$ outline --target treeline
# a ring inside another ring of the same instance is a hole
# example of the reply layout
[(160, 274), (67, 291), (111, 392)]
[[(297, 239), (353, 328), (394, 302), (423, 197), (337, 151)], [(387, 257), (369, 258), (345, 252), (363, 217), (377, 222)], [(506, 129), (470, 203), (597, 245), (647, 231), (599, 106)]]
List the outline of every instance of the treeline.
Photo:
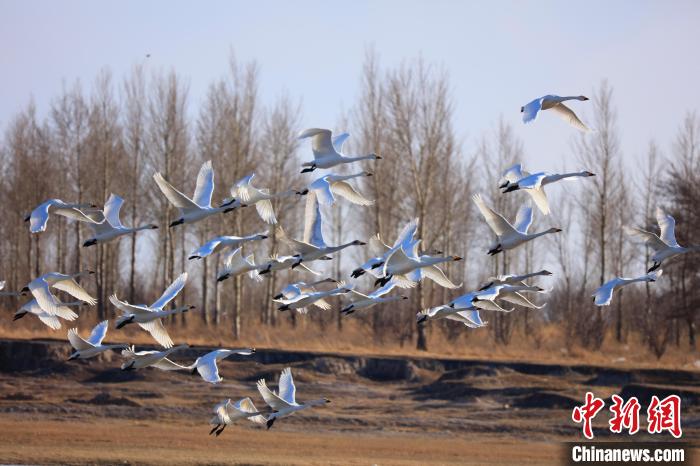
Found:
[[(681, 244), (700, 244), (700, 121), (694, 113), (680, 115), (677, 139), (658, 146), (652, 141), (646, 154), (627, 154), (632, 164), (623, 161), (613, 88), (604, 82), (595, 90), (587, 116), (596, 132), (575, 137), (565, 163), (560, 160), (529, 166), (523, 144), (503, 121), (469, 147), (461, 142), (454, 124), (455, 105), (446, 71), (418, 59), (388, 70), (381, 67), (375, 55), (369, 53), (362, 69), (358, 102), (336, 121), (315, 124), (350, 131), (350, 153), (377, 152), (383, 159), (344, 168), (348, 173), (365, 169), (375, 174), (361, 182), (361, 191), (377, 202), (368, 208), (338, 203), (324, 213), (329, 244), (378, 234), (389, 243), (410, 218), (420, 217), (421, 248), (460, 255), (466, 260), (446, 266), (447, 276), (471, 290), (491, 275), (549, 269), (556, 273), (544, 286), (553, 287), (544, 310), (520, 309), (510, 314), (488, 314), (489, 325), (477, 332), (488, 332), (496, 343), (508, 346), (516, 332), (537, 346), (545, 336), (543, 328), (556, 327), (567, 344), (599, 349), (606, 337), (622, 342), (634, 335), (659, 358), (670, 344), (695, 346), (695, 315), (700, 304), (698, 255), (687, 254), (665, 267), (662, 280), (649, 286), (630, 287), (617, 294), (610, 308), (596, 308), (589, 297), (596, 287), (616, 275), (642, 275), (649, 252), (623, 233), (623, 224), (635, 224), (655, 232), (654, 209), (661, 204), (677, 219), (677, 237)], [(174, 71), (147, 73), (143, 65), (135, 66), (122, 82), (103, 70), (87, 90), (78, 82), (64, 88), (45, 115), (38, 115), (33, 102), (6, 124), (0, 148), (0, 200), (5, 210), (0, 230), (0, 280), (7, 280), (7, 289), (19, 289), (36, 276), (49, 271), (72, 273), (86, 269), (95, 270), (95, 281), (85, 284), (98, 298), (97, 320), (113, 316), (107, 297), (114, 292), (132, 302), (150, 302), (183, 270), (191, 277), (179, 300), (197, 306), (199, 312), (177, 318), (184, 327), (194, 319), (237, 337), (247, 329), (299, 325), (343, 328), (344, 321), (338, 311), (313, 311), (306, 316), (277, 312), (271, 297), (287, 283), (310, 278), (297, 270), (270, 274), (260, 285), (242, 276), (219, 284), (215, 279), (221, 260), (216, 256), (192, 264), (188, 253), (214, 235), (243, 235), (268, 229), (251, 207), (215, 216), (197, 224), (167, 228), (176, 213), (151, 179), (156, 170), (184, 193), (191, 193), (201, 162), (212, 160), (215, 171), (214, 203), (225, 199), (233, 182), (254, 171), (258, 185), (276, 190), (305, 186), (320, 174), (299, 174), (301, 161), (312, 157), (308, 142), (297, 140), (303, 108), (293, 97), (284, 94), (265, 106), (259, 87), (259, 67), (254, 63), (240, 64), (231, 59), (229, 74), (212, 82), (200, 108), (192, 109), (186, 80)], [(587, 168), (598, 176), (551, 190), (552, 216), (535, 213), (535, 225), (560, 226), (565, 232), (492, 258), (485, 254), (492, 235), (470, 200), (479, 191), (496, 210), (510, 217), (528, 197), (523, 193), (499, 194), (497, 182), (503, 170), (519, 161), (534, 172)], [(121, 218), (127, 224), (157, 223), (162, 228), (104, 245), (81, 248), (89, 232), (77, 222), (52, 215), (46, 232), (32, 236), (24, 219), (34, 207), (49, 198), (102, 205), (112, 191), (126, 199)], [(426, 328), (414, 324), (417, 310), (446, 302), (459, 293), (425, 282), (413, 290), (404, 290), (411, 300), (376, 307), (352, 317), (380, 343), (416, 344), (419, 349), (427, 348)], [(364, 247), (338, 254), (335, 262), (314, 262), (313, 267), (343, 280), (372, 253)], [(279, 223), (293, 236), (302, 235), (304, 202), (296, 198), (280, 198), (273, 202)], [(245, 246), (259, 261), (274, 253), (288, 254), (271, 227), (269, 240)], [(450, 340), (469, 338), (469, 329), (441, 320), (426, 327), (431, 334)], [(356, 280), (360, 292), (372, 288), (370, 277)], [(3, 307), (16, 307), (19, 301), (7, 298)], [(5, 312), (2, 325), (11, 325)]]

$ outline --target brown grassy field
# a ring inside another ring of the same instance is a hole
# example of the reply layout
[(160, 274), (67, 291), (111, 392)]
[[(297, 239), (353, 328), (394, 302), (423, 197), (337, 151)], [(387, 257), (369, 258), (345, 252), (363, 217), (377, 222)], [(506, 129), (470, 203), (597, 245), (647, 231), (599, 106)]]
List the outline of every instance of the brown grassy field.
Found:
[[(69, 351), (65, 342), (2, 340), (0, 350), (0, 463), (57, 464), (559, 464), (562, 442), (581, 440), (580, 428), (570, 421), (571, 407), (580, 403), (587, 389), (604, 398), (616, 392), (645, 398), (654, 393), (677, 392), (683, 396), (684, 440), (700, 440), (700, 375), (697, 371), (570, 364), (421, 356), (374, 356), (344, 352), (316, 352), (261, 350), (251, 358), (232, 358), (221, 363), (222, 384), (208, 385), (197, 376), (148, 369), (132, 372), (119, 371), (120, 358), (111, 352), (89, 361), (65, 361)], [(218, 438), (208, 435), (212, 407), (222, 399), (250, 396), (260, 409), (264, 406), (255, 388), (255, 380), (265, 378), (275, 387), (280, 369), (292, 366), (299, 401), (328, 397), (332, 403), (278, 421), (271, 430), (245, 421), (229, 427)], [(606, 431), (607, 415), (602, 413), (595, 420), (596, 433), (602, 441), (616, 439)], [(185, 362), (204, 352), (205, 348), (190, 348), (176, 358)]]

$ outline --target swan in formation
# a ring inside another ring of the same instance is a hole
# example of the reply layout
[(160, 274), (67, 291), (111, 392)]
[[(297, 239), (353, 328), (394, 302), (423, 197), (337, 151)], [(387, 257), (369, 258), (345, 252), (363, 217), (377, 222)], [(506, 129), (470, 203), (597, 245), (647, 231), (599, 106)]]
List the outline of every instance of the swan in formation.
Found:
[(305, 212), (305, 220), (303, 237), (302, 241), (290, 238), (282, 228), (278, 226), (277, 233), (279, 238), (283, 242), (292, 250), (297, 258), (297, 263), (292, 266), (293, 268), (302, 263), (317, 260), (330, 260), (329, 255), (351, 246), (360, 246), (367, 243), (357, 240), (336, 246), (328, 246), (325, 241), (323, 235), (323, 222), (319, 204), (315, 195), (309, 194), (306, 205)]
[(88, 247), (100, 243), (104, 243), (125, 235), (144, 230), (155, 229), (159, 227), (154, 224), (148, 224), (136, 227), (126, 227), (121, 223), (120, 216), (120, 211), (124, 201), (121, 197), (112, 193), (109, 197), (102, 211), (97, 210), (87, 211), (73, 211), (69, 216), (85, 223), (90, 227), (93, 232), (93, 236), (89, 238), (83, 243), (83, 247)]
[(212, 239), (204, 244), (194, 251), (190, 253), (189, 260), (205, 258), (210, 255), (221, 251), (228, 248), (233, 249), (237, 248), (248, 242), (264, 240), (268, 238), (268, 233), (266, 232), (247, 235), (249, 236), (219, 236)]
[(522, 170), (521, 164), (517, 164), (505, 171), (499, 188), (503, 189), (503, 193), (506, 193), (518, 190), (523, 190), (527, 192), (535, 203), (540, 211), (545, 215), (550, 214), (550, 209), (544, 186), (562, 180), (574, 180), (578, 178), (595, 176), (595, 174), (589, 171), (572, 172), (560, 174), (548, 174), (543, 172), (532, 174)]
[(258, 272), (259, 266), (254, 263), (254, 254), (251, 254), (246, 257), (243, 257), (242, 252), (242, 246), (227, 252), (223, 255), (223, 267), (219, 272), (217, 278), (217, 282), (220, 282), (232, 277), (247, 273), (251, 279), (258, 282), (262, 281), (262, 277)]
[(149, 306), (144, 304), (138, 305), (131, 304), (125, 301), (120, 301), (114, 293), (109, 298), (110, 302), (123, 314), (116, 321), (116, 328), (120, 329), (126, 325), (133, 323), (138, 323), (140, 327), (147, 331), (159, 344), (166, 348), (171, 348), (173, 343), (169, 335), (162, 322), (162, 318), (191, 310), (195, 306), (184, 306), (169, 310), (163, 309), (167, 304), (175, 298), (184, 287), (187, 280), (188, 274), (185, 272), (175, 279), (158, 300)]
[(214, 173), (211, 161), (207, 161), (201, 167), (197, 177), (194, 195), (190, 198), (173, 187), (159, 172), (155, 173), (153, 177), (161, 191), (172, 205), (178, 208), (181, 216), (168, 226), (173, 227), (185, 223), (193, 223), (215, 214), (232, 210), (237, 200), (232, 199), (218, 207), (211, 207), (211, 201), (214, 190)]
[(338, 283), (337, 287), (330, 290), (320, 291), (315, 291), (307, 293), (303, 293), (288, 299), (285, 298), (274, 300), (282, 305), (278, 307), (278, 311), (295, 310), (301, 314), (305, 314), (307, 311), (306, 307), (310, 305), (314, 305), (322, 309), (329, 309), (330, 307), (327, 302), (323, 301), (325, 298), (350, 292), (353, 289), (342, 281)]
[(39, 320), (53, 330), (57, 330), (61, 328), (60, 318), (69, 321), (73, 321), (79, 317), (70, 307), (75, 307), (86, 304), (80, 301), (63, 303), (56, 300), (58, 306), (56, 314), (49, 314), (40, 307), (36, 299), (33, 299), (20, 307), (15, 313), (13, 317), (13, 321), (19, 320), (29, 313), (37, 316)]
[(662, 208), (657, 207), (656, 212), (656, 218), (660, 231), (660, 235), (635, 227), (626, 226), (625, 231), (630, 235), (646, 243), (654, 252), (650, 259), (654, 262), (647, 272), (651, 272), (657, 269), (662, 265), (663, 261), (679, 255), (694, 251), (700, 251), (700, 245), (684, 247), (679, 245), (675, 236), (675, 221), (673, 217), (665, 212)]
[(364, 156), (352, 157), (345, 156), (341, 154), (343, 144), (350, 134), (343, 133), (335, 137), (332, 136), (332, 132), (327, 129), (311, 128), (301, 132), (298, 137), (299, 139), (312, 138), (312, 150), (314, 157), (313, 161), (302, 163), (303, 169), (301, 173), (312, 172), (318, 168), (323, 169), (328, 169), (343, 164), (351, 163), (363, 160), (379, 160), (381, 157), (373, 153)]
[(523, 113), (523, 122), (528, 123), (535, 120), (540, 111), (551, 110), (561, 118), (575, 128), (581, 131), (586, 132), (591, 131), (578, 117), (570, 108), (562, 103), (570, 100), (586, 101), (590, 99), (584, 96), (570, 96), (562, 97), (554, 95), (546, 95), (530, 102), (521, 108), (521, 113)]
[(374, 205), (374, 201), (366, 198), (355, 189), (347, 180), (359, 177), (369, 177), (373, 175), (368, 172), (360, 172), (360, 173), (345, 175), (327, 174), (317, 179), (308, 186), (308, 191), (315, 193), (321, 203), (325, 205), (333, 205), (335, 201), (335, 195), (341, 196), (350, 202), (357, 205), (364, 206)]
[(68, 360), (81, 359), (86, 359), (96, 356), (101, 353), (111, 349), (125, 349), (129, 345), (119, 344), (103, 345), (102, 342), (104, 340), (108, 326), (108, 321), (106, 320), (96, 324), (87, 340), (83, 339), (78, 333), (77, 327), (69, 330), (67, 335), (70, 343), (74, 350), (71, 354)]
[(275, 199), (289, 197), (299, 195), (303, 195), (307, 194), (293, 189), (271, 194), (269, 189), (262, 189), (252, 186), (252, 181), (256, 174), (250, 174), (237, 182), (231, 190), (231, 196), (238, 199), (244, 204), (248, 206), (255, 205), (259, 217), (265, 222), (269, 224), (276, 224), (277, 221), (271, 200)]
[(49, 315), (57, 315), (59, 312), (60, 303), (51, 292), (49, 288), (54, 288), (65, 292), (77, 299), (91, 306), (97, 304), (97, 300), (88, 294), (89, 293), (76, 282), (75, 278), (88, 275), (95, 274), (91, 271), (85, 271), (70, 275), (53, 272), (46, 273), (32, 280), (27, 286), (22, 289), (22, 292), (30, 292), (36, 300), (40, 307)]
[(429, 277), (439, 285), (452, 289), (460, 286), (452, 283), (436, 265), (443, 263), (463, 260), (460, 256), (442, 256), (418, 255), (417, 250), (419, 241), (418, 240), (410, 251), (406, 251), (402, 245), (393, 249), (382, 267), (382, 276), (375, 281), (375, 286), (384, 286), (392, 280), (399, 286), (405, 288), (414, 286), (425, 277)]
[(450, 301), (446, 306), (455, 310), (462, 310), (477, 309), (501, 312), (510, 312), (514, 309), (505, 309), (498, 304), (495, 300), (499, 297), (503, 285), (498, 287), (494, 287), (481, 291), (472, 291), (457, 297)]
[(613, 295), (614, 290), (636, 282), (655, 282), (662, 273), (662, 270), (648, 272), (648, 273), (642, 276), (634, 278), (616, 277), (605, 283), (596, 290), (593, 295), (595, 305), (600, 306), (606, 306), (610, 305)]
[(192, 374), (198, 373), (204, 381), (214, 384), (220, 383), (224, 379), (219, 376), (217, 361), (222, 360), (234, 354), (249, 356), (255, 353), (255, 348), (245, 348), (243, 349), (235, 349), (231, 350), (227, 349), (220, 349), (212, 351), (202, 356), (197, 358), (193, 364), (189, 366), (181, 366), (184, 368), (190, 370)]
[(30, 233), (37, 233), (45, 231), (51, 213), (74, 218), (75, 214), (79, 215), (79, 209), (88, 208), (96, 208), (97, 206), (93, 204), (79, 203), (67, 203), (58, 199), (50, 199), (39, 205), (25, 218), (25, 222), (30, 222)]
[(179, 350), (188, 348), (188, 344), (183, 344), (166, 349), (162, 351), (135, 351), (134, 345), (122, 350), (121, 354), (125, 361), (121, 366), (121, 370), (127, 371), (140, 369), (148, 367), (154, 367), (165, 371), (186, 369), (168, 359), (169, 354)]
[(371, 258), (359, 267), (352, 271), (351, 278), (357, 278), (368, 272), (377, 278), (382, 278), (382, 267), (389, 256), (395, 249), (401, 246), (408, 251), (412, 250), (416, 242), (414, 238), (417, 231), (419, 219), (415, 217), (403, 227), (392, 246), (386, 245), (378, 233), (369, 240), (370, 250), (375, 251), (381, 251), (380, 255)]
[(231, 424), (240, 419), (247, 419), (252, 422), (259, 424), (266, 424), (266, 419), (263, 414), (258, 411), (249, 396), (234, 403), (229, 399), (225, 400), (214, 407), (214, 417), (210, 420), (210, 424), (215, 426), (210, 431), (209, 435), (215, 434), (217, 437), (222, 433), (226, 426)]
[(301, 263), (298, 255), (294, 256), (282, 256), (272, 255), (267, 261), (261, 264), (257, 265), (258, 275), (263, 275), (271, 272), (289, 269), (293, 269), (299, 267), (304, 270), (318, 276), (320, 273), (309, 268), (305, 264)]
[(288, 285), (280, 291), (277, 295), (273, 296), (273, 300), (286, 299), (291, 299), (303, 294), (312, 293), (318, 291), (315, 287), (321, 284), (328, 283), (333, 283), (337, 284), (338, 280), (331, 278), (326, 278), (315, 282), (307, 283), (302, 281), (293, 283)]
[[(488, 280), (478, 291), (482, 291), (496, 285), (526, 285), (525, 281), (531, 278), (539, 276), (552, 276), (551, 272), (543, 269), (543, 270), (535, 272), (519, 275), (505, 274), (494, 277), (490, 277)], [(541, 291), (545, 291), (542, 288)]]
[(515, 225), (511, 225), (504, 217), (496, 212), (486, 205), (480, 195), (476, 194), (473, 199), (487, 223), (497, 236), (497, 241), (489, 248), (488, 255), (494, 255), (506, 250), (513, 249), (527, 242), (547, 234), (561, 232), (562, 230), (558, 228), (553, 228), (540, 232), (530, 234), (527, 232), (532, 222), (533, 214), (531, 206), (527, 205), (521, 206), (516, 215)]
[(288, 416), (298, 411), (313, 407), (322, 405), (331, 402), (325, 398), (314, 400), (304, 403), (297, 403), (295, 397), (296, 390), (292, 376), (291, 368), (287, 367), (281, 373), (279, 381), (279, 394), (269, 389), (264, 379), (260, 379), (257, 383), (257, 388), (265, 402), (273, 411), (267, 418), (267, 429), (271, 428), (276, 419)]
[(382, 287), (368, 294), (364, 294), (354, 290), (351, 290), (352, 295), (357, 297), (347, 305), (342, 308), (340, 312), (346, 315), (353, 313), (357, 310), (369, 308), (375, 305), (379, 304), (392, 302), (400, 300), (408, 300), (407, 296), (400, 295), (384, 297), (384, 295), (390, 292), (397, 285), (391, 281)]
[(417, 323), (421, 324), (429, 320), (446, 319), (460, 322), (470, 328), (478, 328), (486, 326), (488, 322), (482, 320), (479, 313), (478, 309), (474, 308), (462, 309), (456, 309), (446, 305), (442, 305), (422, 310), (417, 313), (416, 318)]

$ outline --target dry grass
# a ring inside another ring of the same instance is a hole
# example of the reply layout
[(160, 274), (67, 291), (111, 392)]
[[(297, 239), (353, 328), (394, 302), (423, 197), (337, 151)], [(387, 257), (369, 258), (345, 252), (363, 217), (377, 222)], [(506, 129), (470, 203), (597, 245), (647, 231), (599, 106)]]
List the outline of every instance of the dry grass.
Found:
[[(295, 329), (285, 320), (273, 328), (263, 326), (254, 321), (243, 323), (243, 334), (239, 340), (232, 339), (229, 321), (224, 321), (218, 326), (205, 326), (194, 313), (189, 318), (187, 327), (183, 327), (178, 323), (166, 324), (175, 343), (185, 342), (191, 345), (226, 347), (240, 346), (339, 353), (452, 358), (464, 358), (568, 364), (589, 364), (647, 368), (700, 369), (700, 360), (694, 352), (689, 352), (683, 343), (679, 348), (671, 344), (662, 358), (656, 359), (633, 334), (624, 344), (618, 344), (610, 334), (599, 351), (590, 351), (575, 345), (567, 349), (561, 330), (553, 325), (541, 328), (537, 339), (527, 338), (516, 331), (509, 346), (496, 344), (487, 329), (465, 330), (455, 340), (448, 340), (438, 326), (429, 323), (427, 328), (429, 352), (417, 351), (411, 341), (401, 347), (395, 338), (387, 337), (385, 342), (377, 342), (369, 329), (357, 319), (350, 318), (344, 319), (342, 332), (333, 323), (320, 328), (313, 314), (298, 317)], [(58, 331), (48, 329), (30, 316), (16, 322), (11, 322), (11, 311), (5, 311), (0, 318), (0, 338), (29, 339), (65, 339), (66, 329), (75, 326), (87, 334), (96, 322), (93, 311), (88, 315)], [(134, 325), (118, 331), (110, 328), (106, 341), (151, 345), (155, 344), (150, 336)]]

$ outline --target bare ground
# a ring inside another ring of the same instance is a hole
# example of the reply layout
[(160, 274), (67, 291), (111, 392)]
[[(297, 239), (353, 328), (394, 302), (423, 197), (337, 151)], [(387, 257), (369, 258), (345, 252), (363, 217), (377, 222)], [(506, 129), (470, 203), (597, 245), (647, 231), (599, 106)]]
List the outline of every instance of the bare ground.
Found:
[[(561, 442), (581, 440), (580, 428), (570, 421), (571, 409), (589, 389), (605, 399), (615, 392), (639, 397), (643, 407), (652, 394), (680, 393), (683, 400), (684, 440), (697, 442), (700, 435), (700, 375), (697, 371), (455, 359), (424, 358), (405, 356), (376, 356), (270, 350), (259, 351), (254, 357), (226, 360), (220, 366), (224, 382), (214, 387), (186, 373), (167, 373), (151, 369), (134, 372), (119, 371), (119, 358), (112, 354), (89, 361), (65, 362), (69, 350), (65, 342), (0, 340), (0, 463), (126, 464), (557, 464), (561, 458)], [(225, 398), (252, 397), (259, 409), (264, 406), (255, 388), (255, 381), (262, 376), (275, 385), (280, 370), (289, 364), (293, 369), (299, 401), (328, 396), (333, 403), (279, 420), (270, 431), (246, 421), (227, 428), (219, 438), (208, 435), (211, 407)], [(598, 437), (607, 441), (615, 438), (606, 432), (607, 416), (601, 413), (594, 423)], [(206, 348), (191, 348), (178, 356), (185, 362), (204, 352)], [(665, 435), (654, 440), (670, 440)]]

